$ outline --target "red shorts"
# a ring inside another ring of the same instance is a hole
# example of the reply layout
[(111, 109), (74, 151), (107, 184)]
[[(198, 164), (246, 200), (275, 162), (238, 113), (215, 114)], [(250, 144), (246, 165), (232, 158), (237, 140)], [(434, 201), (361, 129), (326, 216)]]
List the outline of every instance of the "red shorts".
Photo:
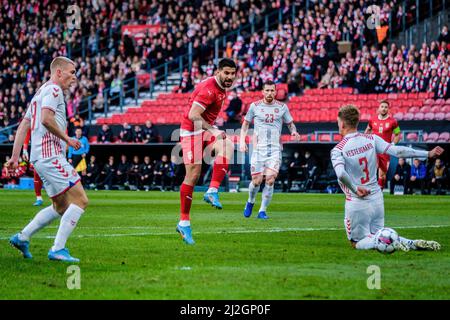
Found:
[[(201, 164), (204, 157), (204, 151), (207, 147), (215, 142), (216, 138), (206, 131), (195, 135), (182, 137), (180, 138), (183, 155), (183, 164)], [(205, 153), (206, 156), (211, 153)]]
[(377, 154), (377, 156), (378, 168), (382, 171), (386, 173), (388, 172), (389, 165), (390, 161), (390, 156), (387, 154)]

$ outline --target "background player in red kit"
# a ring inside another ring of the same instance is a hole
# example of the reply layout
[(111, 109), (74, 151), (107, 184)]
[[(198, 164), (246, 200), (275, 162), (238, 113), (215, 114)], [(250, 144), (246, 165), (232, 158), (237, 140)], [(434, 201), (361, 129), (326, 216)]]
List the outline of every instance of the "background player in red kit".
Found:
[[(389, 113), (389, 102), (385, 100), (382, 100), (377, 111), (378, 116), (374, 119), (370, 120), (367, 127), (365, 131), (366, 134), (371, 133), (376, 135), (380, 137), (384, 140), (389, 143), (397, 144), (400, 139), (400, 129), (397, 120), (392, 117)], [(388, 154), (377, 154), (378, 166), (378, 183), (383, 190), (386, 182), (386, 176), (389, 167), (390, 157)], [(392, 134), (396, 135), (395, 136), (392, 142)]]
[[(41, 179), (36, 171), (37, 170), (33, 170), (34, 176), (34, 189), (36, 197), (36, 200), (33, 205), (36, 206), (41, 206), (43, 203), (42, 192), (42, 188), (43, 184)], [(27, 161), (29, 161), (28, 148), (30, 142), (31, 136), (31, 130), (28, 130), (28, 132), (25, 139), (23, 147), (23, 159)], [(32, 166), (31, 162), (29, 166)]]
[(180, 211), (181, 217), (176, 229), (186, 244), (194, 244), (190, 226), (190, 211), (194, 188), (200, 176), (204, 154), (207, 158), (213, 149), (216, 156), (214, 162), (211, 182), (208, 190), (204, 196), (204, 201), (219, 209), (223, 209), (218, 197), (218, 189), (228, 170), (229, 159), (233, 156), (233, 143), (226, 137), (224, 132), (218, 129), (214, 124), (226, 98), (226, 89), (231, 88), (236, 77), (237, 67), (233, 60), (225, 58), (219, 61), (217, 74), (198, 84), (189, 99), (188, 108), (183, 117), (180, 134), (183, 153), (183, 160), (186, 170), (186, 174), (180, 190), (181, 207)]

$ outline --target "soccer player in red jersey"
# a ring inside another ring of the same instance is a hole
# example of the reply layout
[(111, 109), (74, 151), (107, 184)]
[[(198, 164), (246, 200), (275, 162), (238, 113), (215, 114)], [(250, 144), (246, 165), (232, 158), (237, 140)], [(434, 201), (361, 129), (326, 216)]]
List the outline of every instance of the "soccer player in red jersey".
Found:
[(186, 174), (180, 189), (180, 196), (181, 206), (180, 213), (181, 217), (176, 229), (186, 244), (194, 244), (190, 224), (190, 211), (194, 188), (200, 176), (202, 167), (202, 161), (212, 153), (213, 149), (216, 156), (214, 160), (212, 178), (209, 188), (204, 196), (204, 201), (221, 210), (222, 208), (218, 195), (218, 189), (228, 170), (229, 159), (233, 156), (234, 147), (232, 142), (226, 137), (225, 133), (213, 125), (226, 99), (226, 89), (231, 88), (236, 77), (237, 67), (232, 59), (225, 58), (219, 61), (217, 74), (205, 80), (197, 85), (190, 97), (187, 109), (182, 119), (180, 135)]
[[(379, 136), (384, 140), (389, 143), (397, 144), (400, 139), (400, 128), (396, 119), (393, 118), (389, 113), (389, 102), (385, 100), (382, 100), (377, 111), (378, 115), (376, 119), (371, 119), (365, 131), (366, 134), (372, 133)], [(389, 167), (390, 157), (388, 154), (377, 154), (378, 166), (378, 183), (383, 190), (386, 182), (386, 175)], [(392, 134), (394, 134), (394, 138), (392, 142)]]
[[(34, 189), (36, 197), (36, 200), (33, 206), (41, 206), (43, 203), (42, 192), (42, 188), (43, 184), (41, 179), (36, 171), (37, 170), (33, 170), (34, 174)], [(28, 146), (30, 142), (31, 136), (31, 129), (30, 129), (27, 134), (24, 142), (22, 156), (24, 160), (29, 161)], [(32, 166), (31, 162), (30, 165)]]

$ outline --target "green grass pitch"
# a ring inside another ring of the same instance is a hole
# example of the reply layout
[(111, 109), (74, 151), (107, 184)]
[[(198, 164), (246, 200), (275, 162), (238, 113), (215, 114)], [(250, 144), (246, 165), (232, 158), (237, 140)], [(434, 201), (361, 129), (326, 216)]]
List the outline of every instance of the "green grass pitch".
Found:
[[(31, 205), (35, 195), (31, 192), (0, 190), (0, 299), (257, 299), (450, 299), (450, 197), (420, 196), (385, 196), (386, 225), (394, 228), (405, 237), (438, 240), (442, 246), (441, 252), (416, 251), (407, 253), (401, 252), (386, 255), (373, 251), (356, 251), (349, 246), (343, 226), (344, 195), (275, 194), (268, 212), (270, 219), (265, 221), (256, 220), (256, 213), (249, 219), (243, 218), (242, 211), (247, 197), (247, 193), (223, 193), (220, 198), (225, 210), (219, 211), (202, 202), (202, 194), (195, 193), (192, 209), (192, 225), (196, 246), (186, 246), (174, 230), (179, 217), (179, 194), (174, 192), (89, 192), (90, 204), (67, 244), (73, 256), (80, 258), (80, 289), (71, 290), (67, 289), (67, 280), (72, 274), (67, 272), (68, 264), (47, 261), (47, 254), (58, 226), (56, 222), (35, 235), (31, 243), (32, 260), (25, 260), (8, 243), (8, 238), (27, 224), (38, 210)], [(379, 266), (381, 273), (380, 289), (368, 289), (367, 282), (371, 274), (366, 271), (372, 265)], [(257, 211), (261, 195), (259, 193), (255, 211)]]

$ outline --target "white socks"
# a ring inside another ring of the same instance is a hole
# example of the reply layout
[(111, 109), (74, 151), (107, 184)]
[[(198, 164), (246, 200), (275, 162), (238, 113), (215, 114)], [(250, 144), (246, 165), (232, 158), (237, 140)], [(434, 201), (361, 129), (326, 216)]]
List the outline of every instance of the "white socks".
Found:
[(403, 237), (399, 236), (399, 241), (404, 244), (410, 249), (412, 250), (416, 250), (417, 249), (415, 245), (414, 246), (414, 241)]
[(217, 188), (209, 187), (209, 190), (208, 188), (207, 193), (217, 193), (218, 191), (218, 189)]
[(256, 186), (252, 183), (254, 182), (250, 182), (249, 187), (249, 195), (248, 202), (253, 203), (251, 204), (255, 203), (257, 193), (258, 193), (260, 189), (260, 185)]
[(266, 211), (266, 210), (272, 199), (274, 189), (274, 185), (270, 186), (266, 184), (263, 190), (262, 195), (262, 199), (261, 206), (259, 210), (260, 212), (262, 211)]
[(190, 226), (190, 220), (180, 220), (179, 224), (178, 222), (179, 226), (184, 227)]
[(375, 247), (375, 237), (372, 235), (368, 235), (368, 236), (362, 239), (356, 243), (356, 249), (364, 250), (368, 250), (376, 248)]
[(61, 220), (60, 224), (55, 240), (54, 244), (51, 250), (56, 251), (60, 250), (64, 248), (68, 238), (75, 228), (79, 219), (84, 212), (84, 210), (74, 204), (70, 204), (66, 210)]
[(19, 235), (19, 240), (24, 241), (30, 241), (30, 238), (38, 231), (50, 224), (54, 220), (60, 217), (60, 216), (54, 209), (52, 205), (45, 208), (38, 212), (31, 222), (23, 229)]

